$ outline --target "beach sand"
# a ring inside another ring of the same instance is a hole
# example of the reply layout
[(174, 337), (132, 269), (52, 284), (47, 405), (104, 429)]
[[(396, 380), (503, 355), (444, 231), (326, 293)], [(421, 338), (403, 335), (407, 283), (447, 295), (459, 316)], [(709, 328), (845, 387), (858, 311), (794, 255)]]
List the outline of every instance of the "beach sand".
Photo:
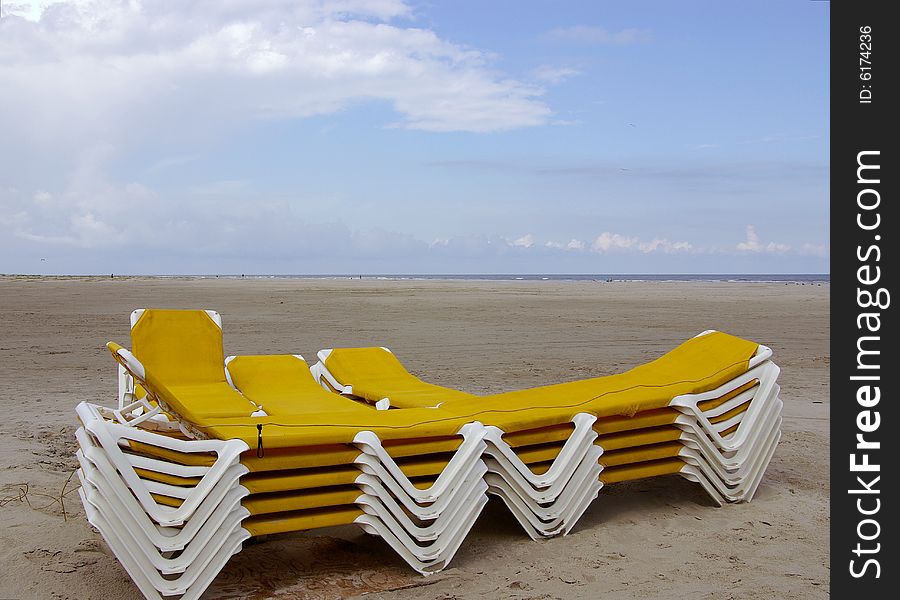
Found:
[(128, 313), (138, 307), (211, 308), (223, 313), (226, 354), (301, 353), (312, 363), (319, 348), (378, 344), (392, 348), (409, 369), (426, 380), (476, 393), (495, 392), (615, 373), (652, 359), (705, 329), (718, 329), (768, 345), (774, 349), (784, 403), (784, 435), (754, 501), (716, 509), (699, 486), (675, 476), (606, 487), (569, 536), (533, 543), (497, 499), (491, 501), (447, 571), (423, 579), (409, 568), (380, 540), (348, 527), (279, 536), (248, 546), (232, 559), (204, 598), (340, 598), (360, 594), (389, 599), (518, 598), (820, 598), (828, 595), (829, 285), (821, 284), (614, 282), (533, 282), (47, 278), (0, 277), (0, 598), (131, 599), (140, 595), (99, 536), (86, 522), (76, 492), (65, 495), (65, 516), (58, 498), (75, 465), (75, 405), (82, 400), (114, 405), (116, 384), (115, 367), (103, 344), (112, 339), (129, 346)]

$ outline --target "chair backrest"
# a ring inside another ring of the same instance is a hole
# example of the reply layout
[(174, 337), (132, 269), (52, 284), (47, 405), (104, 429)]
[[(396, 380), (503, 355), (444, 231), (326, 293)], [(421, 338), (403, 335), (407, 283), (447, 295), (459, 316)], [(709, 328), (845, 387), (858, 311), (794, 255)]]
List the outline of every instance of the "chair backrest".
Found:
[(176, 385), (225, 382), (223, 338), (220, 317), (213, 311), (195, 310), (144, 309), (133, 312), (132, 318), (132, 352), (145, 367), (168, 385)]
[(258, 407), (229, 385), (223, 375), (221, 381), (189, 382), (178, 384), (171, 384), (158, 377), (128, 350), (113, 342), (108, 342), (107, 347), (117, 362), (146, 390), (149, 400), (165, 402), (166, 410), (195, 425), (202, 427), (217, 419), (236, 417), (250, 417)]

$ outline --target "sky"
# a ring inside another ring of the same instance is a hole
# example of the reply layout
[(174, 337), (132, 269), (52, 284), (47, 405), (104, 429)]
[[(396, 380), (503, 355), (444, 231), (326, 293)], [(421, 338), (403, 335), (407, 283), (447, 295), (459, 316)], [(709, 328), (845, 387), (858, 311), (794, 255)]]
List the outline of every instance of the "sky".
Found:
[(827, 273), (829, 256), (828, 3), (802, 0), (750, 2), (604, 2), (336, 0), (195, 0), (184, 2), (93, 0), (2, 0), (0, 27), (0, 273), (59, 274), (680, 273)]

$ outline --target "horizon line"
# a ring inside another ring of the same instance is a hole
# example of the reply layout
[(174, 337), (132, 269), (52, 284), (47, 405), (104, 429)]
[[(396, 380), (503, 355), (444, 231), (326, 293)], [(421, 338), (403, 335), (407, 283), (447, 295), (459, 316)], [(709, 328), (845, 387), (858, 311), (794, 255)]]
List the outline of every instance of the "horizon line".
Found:
[(830, 273), (808, 272), (633, 272), (516, 272), (456, 273), (373, 272), (293, 273), (135, 273), (131, 272), (115, 273), (96, 273), (0, 273), (0, 277), (105, 277), (110, 276), (129, 277), (279, 277), (313, 278), (332, 277), (346, 277), (350, 278), (365, 277), (505, 277), (509, 276), (528, 277), (546, 276), (555, 277), (575, 276), (579, 277), (602, 276), (678, 276), (685, 277), (708, 276), (750, 276), (754, 277), (769, 276), (785, 277), (790, 276), (805, 276), (830, 277)]

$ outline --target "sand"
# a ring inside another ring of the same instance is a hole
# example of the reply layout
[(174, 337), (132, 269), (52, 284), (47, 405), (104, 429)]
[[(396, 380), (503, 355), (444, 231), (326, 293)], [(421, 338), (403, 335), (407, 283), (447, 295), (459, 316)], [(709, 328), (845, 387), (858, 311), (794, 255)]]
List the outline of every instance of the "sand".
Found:
[(753, 502), (716, 508), (697, 485), (675, 476), (606, 487), (569, 537), (534, 542), (529, 540), (499, 501), (492, 500), (448, 569), (427, 579), (415, 574), (379, 540), (350, 527), (271, 537), (235, 556), (207, 593), (206, 598), (341, 598), (360, 594), (389, 599), (516, 598), (819, 598), (828, 595), (829, 285), (755, 283), (374, 281), (21, 278), (0, 279), (0, 598), (131, 599), (140, 595), (96, 532), (86, 523), (76, 492), (65, 495), (65, 515), (57, 498), (75, 466), (74, 405), (82, 400), (113, 405), (116, 383), (114, 366), (103, 345), (110, 339), (128, 344), (128, 313), (135, 307), (213, 308), (223, 313), (227, 354), (301, 353), (312, 363), (319, 348), (354, 345), (390, 346), (410, 369), (425, 379), (480, 394), (615, 373), (651, 359), (705, 329), (718, 329), (771, 346), (781, 371), (785, 434)]

